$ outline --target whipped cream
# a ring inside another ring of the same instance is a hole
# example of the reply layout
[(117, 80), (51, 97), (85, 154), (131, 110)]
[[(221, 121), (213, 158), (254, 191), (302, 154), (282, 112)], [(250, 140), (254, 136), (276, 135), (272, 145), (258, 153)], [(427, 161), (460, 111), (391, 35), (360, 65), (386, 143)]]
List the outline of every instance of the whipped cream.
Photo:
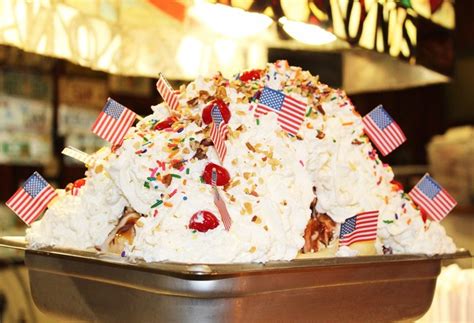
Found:
[[(101, 245), (118, 222), (125, 207), (129, 207), (142, 215), (134, 227), (134, 239), (126, 245), (122, 256), (149, 261), (171, 261), (197, 263), (261, 262), (294, 259), (305, 243), (303, 236), (311, 214), (310, 203), (317, 197), (316, 212), (327, 215), (339, 225), (360, 212), (376, 210), (380, 212), (376, 246), (378, 253), (422, 253), (429, 254), (455, 252), (455, 246), (439, 224), (423, 219), (409, 197), (392, 184), (393, 173), (390, 167), (382, 162), (363, 130), (362, 119), (343, 91), (331, 89), (309, 73), (297, 67), (290, 67), (285, 60), (267, 66), (260, 78), (244, 81), (238, 78), (227, 80), (218, 74), (211, 78), (200, 77), (180, 89), (180, 116), (173, 119), (171, 128), (156, 130), (155, 126), (171, 118), (165, 103), (152, 107), (153, 112), (129, 130), (122, 145), (114, 151), (106, 149), (97, 154), (98, 161), (87, 173), (86, 183), (78, 196), (63, 195), (26, 234), (32, 247), (51, 245), (84, 248)], [(254, 114), (259, 92), (265, 85), (308, 104), (306, 114), (297, 136), (291, 136), (280, 128), (276, 114), (272, 113), (255, 118)], [(209, 142), (209, 126), (203, 123), (201, 116), (207, 104), (216, 97), (225, 100), (232, 115), (228, 124), (227, 156), (221, 164), (214, 148)], [(230, 174), (231, 182), (218, 189), (232, 220), (232, 226), (226, 232), (214, 202), (213, 187), (202, 180), (204, 169), (211, 162), (223, 166)], [(189, 228), (190, 218), (199, 211), (209, 211), (217, 217), (220, 225), (203, 233)], [(335, 256), (355, 256), (349, 248), (341, 247)]]
[(41, 220), (33, 223), (26, 233), (26, 238), (31, 248), (50, 246), (55, 246), (67, 248), (82, 249), (93, 248), (102, 244), (113, 229), (122, 215), (124, 209), (128, 204), (121, 192), (104, 170), (104, 164), (108, 162), (104, 158), (110, 152), (107, 148), (95, 154), (96, 162), (87, 172), (86, 183), (80, 190), (77, 196), (61, 193), (47, 210)]

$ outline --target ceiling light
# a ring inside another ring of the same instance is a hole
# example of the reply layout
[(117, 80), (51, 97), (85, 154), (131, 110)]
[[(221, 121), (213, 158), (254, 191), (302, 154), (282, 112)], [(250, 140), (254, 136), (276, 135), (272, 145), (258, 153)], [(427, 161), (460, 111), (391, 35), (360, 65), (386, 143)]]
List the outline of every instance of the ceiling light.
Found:
[(284, 30), (294, 39), (306, 44), (313, 45), (323, 45), (334, 41), (337, 39), (336, 36), (318, 26), (310, 24), (288, 20), (286, 17), (282, 17), (279, 19), (279, 23), (282, 24)]
[(195, 1), (195, 4), (189, 9), (188, 14), (212, 30), (212, 31), (225, 36), (238, 38), (245, 37), (257, 34), (268, 28), (273, 23), (272, 19), (265, 15), (257, 13), (248, 12), (241, 9), (219, 4), (213, 4), (203, 1)]

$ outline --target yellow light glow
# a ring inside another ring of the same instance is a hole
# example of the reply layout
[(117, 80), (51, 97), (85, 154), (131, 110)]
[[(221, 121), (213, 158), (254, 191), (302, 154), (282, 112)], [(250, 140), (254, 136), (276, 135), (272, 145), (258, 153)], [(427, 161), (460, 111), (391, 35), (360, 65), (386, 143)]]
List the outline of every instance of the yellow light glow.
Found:
[(327, 44), (336, 40), (336, 36), (315, 25), (299, 22), (289, 20), (285, 17), (281, 17), (278, 22), (282, 24), (284, 30), (292, 37), (297, 40), (303, 43), (311, 45), (320, 45)]
[(193, 78), (199, 74), (200, 70), (202, 57), (204, 48), (204, 44), (200, 40), (195, 37), (191, 36), (186, 36), (181, 42), (178, 51), (177, 56), (177, 60), (182, 72), (186, 77)]
[(257, 34), (268, 28), (273, 23), (272, 19), (262, 14), (247, 12), (241, 9), (219, 4), (213, 4), (203, 1), (196, 0), (194, 5), (189, 9), (188, 14), (195, 19), (217, 33), (228, 37), (241, 38)]

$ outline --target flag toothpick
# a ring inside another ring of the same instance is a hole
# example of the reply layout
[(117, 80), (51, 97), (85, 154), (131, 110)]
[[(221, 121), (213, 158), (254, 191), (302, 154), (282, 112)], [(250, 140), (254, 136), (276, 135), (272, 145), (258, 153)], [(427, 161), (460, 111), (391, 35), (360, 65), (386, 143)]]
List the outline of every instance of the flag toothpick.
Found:
[(120, 145), (122, 142), (124, 137), (137, 117), (137, 115), (131, 110), (112, 99), (109, 97), (101, 113), (91, 128), (92, 132), (113, 145)]
[(24, 221), (28, 225), (35, 221), (47, 207), (51, 200), (58, 195), (54, 188), (37, 172), (34, 172), (5, 204)]
[(457, 204), (456, 200), (439, 184), (438, 184), (427, 172), (408, 194), (419, 207), (425, 211), (432, 220), (438, 222), (448, 215), (449, 213)]
[(179, 95), (173, 89), (162, 73), (159, 73), (158, 82), (157, 80), (156, 86), (158, 91), (163, 99), (167, 104), (168, 105), (170, 114), (174, 114), (174, 113), (179, 107)]
[(213, 188), (214, 194), (214, 202), (219, 212), (226, 231), (229, 231), (232, 223), (232, 220), (225, 204), (220, 195), (216, 185), (217, 181), (217, 172), (215, 168), (212, 169), (211, 183)]
[(258, 117), (263, 114), (267, 114), (269, 112), (275, 112), (278, 116), (277, 120), (282, 129), (293, 135), (296, 135), (305, 117), (307, 107), (306, 103), (296, 99), (281, 92), (267, 87), (264, 88), (261, 93), (260, 98), (255, 111), (255, 117)]
[(92, 156), (78, 149), (71, 146), (67, 146), (69, 147), (64, 148), (61, 153), (64, 155), (68, 156), (77, 160), (83, 163), (87, 166), (93, 165), (95, 160)]
[(228, 133), (228, 129), (227, 124), (224, 119), (218, 106), (214, 105), (211, 111), (211, 116), (213, 121), (211, 125), (210, 137), (214, 144), (216, 151), (221, 163), (223, 163), (227, 152), (227, 148), (225, 142)]
[(377, 230), (379, 211), (377, 210), (375, 211), (363, 212), (356, 215), (346, 220), (341, 226), (339, 240), (339, 244), (343, 246), (349, 246), (356, 242), (368, 241), (375, 240), (377, 235)]
[(406, 141), (406, 137), (400, 127), (380, 104), (362, 119), (365, 132), (370, 139), (382, 154), (384, 156), (388, 155), (392, 151)]

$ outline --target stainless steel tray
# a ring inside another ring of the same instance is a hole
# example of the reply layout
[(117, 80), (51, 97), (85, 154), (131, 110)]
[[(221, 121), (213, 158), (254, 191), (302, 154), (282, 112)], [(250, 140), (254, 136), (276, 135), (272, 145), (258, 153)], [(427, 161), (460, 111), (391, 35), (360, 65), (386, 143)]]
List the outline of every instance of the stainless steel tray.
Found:
[(160, 263), (128, 263), (117, 256), (92, 252), (61, 249), (28, 250), (22, 237), (2, 237), (0, 241), (0, 246), (25, 250), (25, 263), (29, 270), (31, 290), (36, 305), (42, 310), (63, 319), (108, 322), (333, 322), (378, 322), (414, 319), (422, 316), (430, 307), (442, 260), (470, 257), (469, 251), (460, 251), (454, 254), (430, 257), (421, 255), (368, 256), (345, 258), (302, 259), (288, 262), (273, 262), (265, 264), (231, 264), (227, 265)]

